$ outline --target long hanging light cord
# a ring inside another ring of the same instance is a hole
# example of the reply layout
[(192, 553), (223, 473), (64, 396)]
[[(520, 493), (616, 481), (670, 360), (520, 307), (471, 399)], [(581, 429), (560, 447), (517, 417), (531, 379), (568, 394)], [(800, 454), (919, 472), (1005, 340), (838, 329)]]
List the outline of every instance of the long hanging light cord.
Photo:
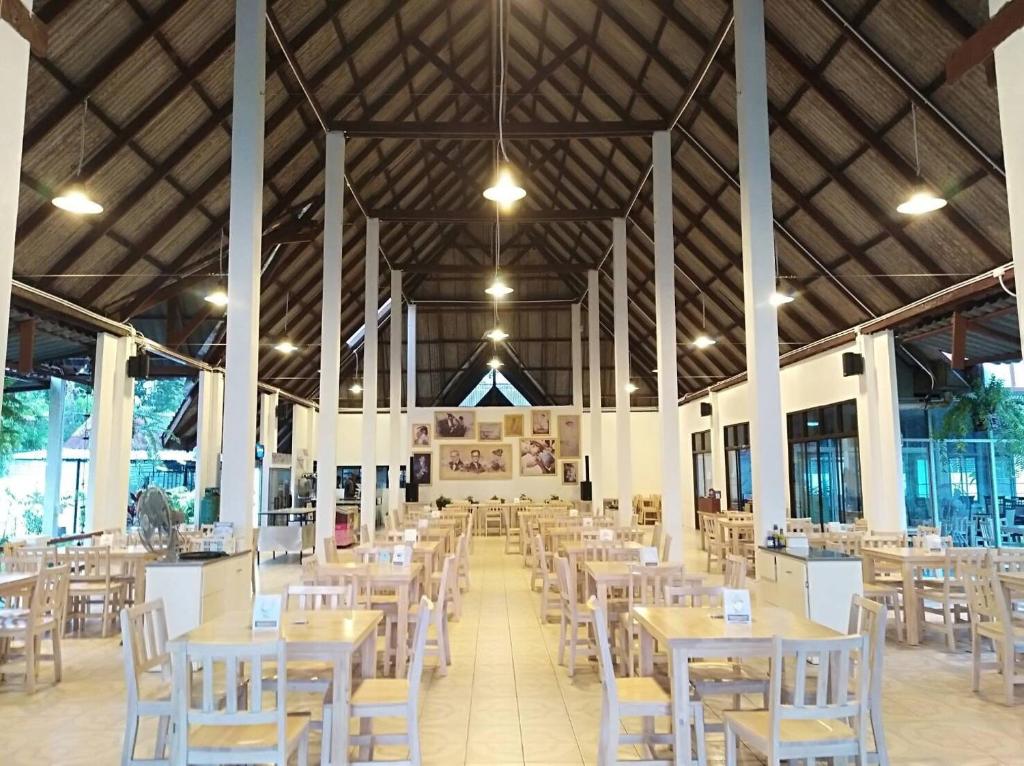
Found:
[(222, 307), (226, 306), (228, 302), (228, 295), (223, 285), (224, 270), (223, 265), (223, 255), (224, 231), (222, 227), (220, 230), (220, 240), (218, 254), (218, 262), (217, 285), (213, 291), (205, 296), (205, 300), (214, 305)]
[(90, 197), (85, 185), (81, 180), (82, 171), (84, 164), (86, 133), (86, 120), (88, 109), (88, 98), (84, 99), (80, 122), (80, 139), (79, 156), (73, 181), (60, 191), (51, 201), (57, 207), (66, 211), (82, 215), (95, 215), (103, 212), (103, 206)]
[(936, 194), (925, 184), (921, 176), (918, 129), (916, 114), (916, 102), (912, 99), (910, 103), (911, 111), (912, 131), (916, 179), (918, 188), (912, 192), (909, 198), (896, 207), (898, 212), (908, 215), (920, 215), (934, 211), (946, 206), (947, 202), (943, 197)]
[(508, 159), (503, 140), (503, 126), (505, 103), (505, 83), (506, 73), (505, 50), (504, 14), (504, 0), (498, 0), (498, 16), (499, 38), (498, 42), (499, 62), (499, 82), (497, 122), (498, 132), (498, 145), (501, 155), (507, 164)]
[(85, 145), (85, 138), (86, 120), (88, 108), (88, 96), (83, 100), (83, 109), (80, 124), (80, 153), (75, 178), (80, 178), (84, 163)]
[(915, 172), (918, 179), (921, 177), (921, 172), (919, 152), (918, 131), (916, 115), (916, 107), (915, 102), (911, 99), (911, 111), (914, 153), (915, 165)]

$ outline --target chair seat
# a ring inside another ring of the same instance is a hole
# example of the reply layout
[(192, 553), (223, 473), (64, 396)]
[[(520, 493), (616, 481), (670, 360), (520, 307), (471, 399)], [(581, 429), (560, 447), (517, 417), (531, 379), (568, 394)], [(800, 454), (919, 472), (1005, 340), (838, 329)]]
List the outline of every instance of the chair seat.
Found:
[[(831, 745), (856, 739), (856, 733), (851, 727), (837, 720), (824, 720), (820, 719), (798, 720), (787, 719), (780, 722), (780, 740), (781, 745)], [(754, 711), (727, 711), (723, 714), (725, 720), (742, 739), (765, 742), (770, 734), (770, 713), (764, 709)]]
[(760, 686), (767, 687), (768, 681), (767, 675), (747, 666), (722, 660), (717, 660), (691, 662), (689, 666), (689, 673), (691, 681), (694, 685), (721, 683), (725, 684), (748, 683), (754, 686)]
[(879, 582), (864, 582), (863, 587), (864, 597), (868, 599), (886, 597), (897, 596), (903, 591), (899, 583), (893, 582)]
[[(976, 624), (976, 629), (978, 634), (996, 641), (1003, 642), (1005, 633), (1003, 627), (1000, 623), (985, 622)], [(1024, 653), (1024, 637), (1017, 637), (1015, 634), (1014, 647), (1015, 651), (1019, 653)]]
[[(203, 725), (191, 727), (189, 731), (189, 751), (201, 750), (206, 751), (259, 750), (272, 749), (277, 746), (278, 729), (276, 724), (260, 724), (258, 725), (224, 726)], [(296, 714), (288, 713), (285, 725), (285, 738), (290, 748), (301, 737), (307, 728), (310, 720), (307, 714), (300, 713)]]
[(671, 706), (671, 697), (667, 687), (667, 677), (662, 680), (649, 676), (637, 676), (635, 677), (617, 677), (615, 680), (617, 695), (621, 704), (663, 704), (667, 706)]
[(94, 593), (102, 594), (119, 590), (124, 587), (124, 583), (112, 579), (109, 583), (105, 581), (77, 580), (71, 580), (69, 587), (69, 591), (71, 595), (86, 595)]
[[(4, 636), (24, 634), (29, 628), (29, 610), (13, 610), (2, 610), (14, 613), (9, 615), (0, 615), (0, 636)], [(40, 621), (36, 627), (36, 633), (43, 633), (55, 629), (56, 624), (54, 619), (51, 616)], [(24, 614), (16, 614), (22, 612)]]
[(351, 705), (356, 706), (405, 705), (409, 699), (410, 689), (408, 679), (376, 678), (367, 678), (357, 684), (351, 695)]

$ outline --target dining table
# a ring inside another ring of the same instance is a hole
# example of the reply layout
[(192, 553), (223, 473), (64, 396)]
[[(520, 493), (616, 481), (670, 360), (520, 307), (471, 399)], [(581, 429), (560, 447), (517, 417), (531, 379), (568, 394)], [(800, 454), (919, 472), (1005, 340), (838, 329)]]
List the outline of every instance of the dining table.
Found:
[[(378, 610), (348, 610), (285, 611), (281, 614), (280, 629), (253, 629), (251, 608), (224, 613), (169, 641), (168, 647), (176, 673), (172, 695), (184, 694), (185, 656), (187, 645), (242, 645), (285, 640), (289, 661), (324, 661), (333, 664), (332, 702), (334, 719), (340, 723), (332, 727), (331, 762), (332, 766), (347, 766), (349, 750), (349, 719), (353, 659), (358, 653), (362, 678), (374, 677), (376, 669), (376, 644), (377, 628), (385, 614)], [(184, 766), (184, 732), (182, 726), (174, 726), (178, 733), (172, 738), (171, 764)]]
[[(589, 561), (584, 563), (583, 570), (587, 578), (585, 598), (594, 595), (606, 615), (608, 615), (609, 590), (619, 588), (624, 590), (630, 587), (632, 573), (640, 566), (636, 561)], [(683, 573), (682, 578), (682, 584), (700, 585), (705, 581), (702, 575), (692, 575)], [(665, 564), (658, 566), (650, 566), (649, 570), (670, 569), (680, 571), (681, 564)]]
[[(419, 539), (412, 545), (413, 561), (423, 565), (422, 592), (429, 594), (432, 573), (439, 568), (442, 551), (442, 540), (433, 540)], [(357, 557), (361, 559), (370, 555), (382, 547), (364, 543), (350, 549)], [(392, 545), (402, 545), (402, 542), (397, 542)]]
[(718, 526), (723, 542), (727, 545), (729, 553), (740, 556), (744, 555), (743, 544), (754, 542), (754, 523), (752, 519), (732, 519), (720, 514), (721, 518), (718, 519)]
[[(160, 558), (160, 554), (154, 553), (141, 544), (134, 545), (118, 545), (110, 546), (110, 562), (111, 572), (132, 578), (132, 592), (134, 596), (134, 603), (140, 604), (145, 601), (145, 585), (146, 581), (145, 572), (146, 564)], [(57, 562), (61, 563), (72, 555), (76, 547), (56, 547), (55, 552)]]
[[(889, 547), (873, 548), (865, 546), (859, 551), (865, 566), (865, 577), (868, 582), (876, 582), (879, 565), (899, 568), (901, 573), (906, 642), (910, 645), (919, 645), (921, 641), (921, 625), (922, 617), (920, 600), (917, 593), (915, 573), (920, 568), (941, 569), (946, 562), (946, 551), (914, 547)], [(959, 551), (972, 549), (958, 548)]]
[(746, 624), (727, 623), (723, 618), (721, 607), (638, 606), (632, 608), (632, 615), (639, 628), (640, 642), (640, 674), (647, 676), (653, 675), (655, 641), (668, 650), (674, 743), (674, 764), (691, 764), (692, 739), (689, 682), (689, 660), (702, 657), (769, 657), (773, 650), (773, 640), (777, 636), (787, 639), (820, 639), (842, 635), (832, 629), (799, 616), (788, 610), (772, 606), (752, 606), (751, 621)]
[(0, 572), (0, 599), (4, 599), (5, 605), (8, 598), (24, 594), (29, 596), (38, 578), (37, 573), (27, 572)]
[[(577, 571), (579, 564), (583, 561), (587, 547), (583, 542), (565, 542), (560, 549), (560, 553), (568, 560), (571, 571)], [(635, 541), (627, 541), (614, 547), (625, 552), (623, 555), (633, 561), (638, 562), (643, 544)]]

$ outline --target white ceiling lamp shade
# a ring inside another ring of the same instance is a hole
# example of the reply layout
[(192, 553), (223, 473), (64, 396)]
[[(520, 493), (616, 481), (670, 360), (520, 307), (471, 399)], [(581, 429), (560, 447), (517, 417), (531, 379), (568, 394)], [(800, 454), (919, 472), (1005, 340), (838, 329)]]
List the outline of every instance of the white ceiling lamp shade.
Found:
[(947, 200), (938, 194), (921, 180), (921, 173), (915, 103), (911, 100), (911, 109), (914, 153), (916, 174), (919, 182), (918, 187), (912, 190), (908, 198), (897, 206), (897, 212), (911, 216), (920, 216), (944, 208), (947, 204)]
[(509, 336), (500, 326), (496, 326), (485, 334), (485, 337), (494, 342), (500, 342), (508, 338)]
[(273, 347), (279, 352), (286, 355), (295, 352), (299, 348), (288, 338), (288, 329), (290, 293), (286, 291), (285, 322), (285, 330), (284, 337)]
[(349, 389), (350, 392), (357, 395), (362, 394), (363, 388), (358, 380), (352, 384)]
[(769, 300), (770, 304), (775, 307), (779, 307), (792, 302), (795, 300), (795, 296), (791, 294), (777, 290), (771, 294)]
[(497, 370), (503, 366), (503, 362), (499, 358), (495, 356), (487, 362), (488, 367), (489, 367), (493, 370)]
[(95, 215), (103, 212), (103, 206), (91, 198), (84, 182), (80, 180), (84, 160), (85, 144), (85, 122), (88, 104), (87, 98), (83, 103), (80, 133), (80, 154), (74, 181), (65, 187), (56, 195), (51, 200), (54, 206), (71, 213), (81, 215)]
[(633, 394), (638, 390), (638, 386), (632, 382), (628, 382), (624, 387), (627, 394)]
[(705, 334), (701, 334), (694, 339), (693, 346), (699, 349), (703, 350), (715, 345), (718, 342), (713, 338)]
[(512, 204), (526, 197), (526, 190), (518, 185), (510, 168), (506, 165), (499, 168), (494, 184), (484, 190), (483, 196), (487, 199), (496, 203), (504, 209), (510, 208)]
[(510, 287), (502, 280), (500, 276), (496, 275), (492, 284), (484, 291), (489, 295), (495, 298), (503, 298), (515, 291)]
[[(219, 281), (217, 286), (209, 293), (203, 299), (215, 306), (222, 308), (228, 306), (228, 294), (223, 284)], [(224, 233), (223, 229), (220, 230), (220, 240), (218, 256), (218, 274), (222, 280), (223, 272), (223, 255)]]

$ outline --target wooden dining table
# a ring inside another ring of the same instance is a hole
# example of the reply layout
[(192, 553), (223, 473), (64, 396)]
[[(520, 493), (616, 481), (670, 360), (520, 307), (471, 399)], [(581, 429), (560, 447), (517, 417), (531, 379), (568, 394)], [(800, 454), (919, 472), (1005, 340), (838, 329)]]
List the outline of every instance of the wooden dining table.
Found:
[[(439, 540), (428, 540), (420, 539), (412, 546), (413, 556), (413, 561), (423, 565), (422, 590), (426, 593), (430, 593), (430, 583), (433, 572), (439, 567), (443, 541)], [(362, 544), (350, 549), (358, 558), (369, 554), (381, 547), (368, 544)], [(392, 545), (400, 545), (403, 543), (397, 542)]]
[(5, 600), (11, 597), (25, 593), (30, 594), (36, 582), (38, 574), (29, 572), (2, 572), (0, 575), (0, 598)]
[[(865, 576), (868, 582), (875, 582), (878, 563), (899, 567), (901, 572), (906, 641), (910, 645), (919, 645), (921, 640), (920, 624), (921, 620), (921, 604), (916, 592), (915, 570), (922, 567), (942, 568), (946, 559), (945, 550), (931, 550), (924, 548), (902, 547), (871, 548), (864, 546), (860, 554), (865, 564)], [(957, 548), (962, 551), (971, 549)]]
[[(158, 559), (161, 555), (150, 552), (144, 545), (110, 546), (110, 561), (111, 571), (124, 574), (130, 571), (134, 579), (133, 590), (135, 597), (135, 603), (143, 603), (145, 599), (145, 565)], [(73, 554), (75, 547), (59, 547), (54, 550), (57, 561), (61, 563)]]
[[(589, 561), (584, 564), (583, 570), (587, 577), (587, 583), (586, 598), (593, 594), (606, 615), (608, 614), (608, 591), (613, 588), (627, 589), (630, 585), (632, 572), (640, 565), (636, 562), (626, 561)], [(682, 579), (685, 584), (699, 585), (703, 583), (704, 579), (702, 575), (694, 575), (684, 574)], [(674, 564), (665, 564), (664, 568), (679, 568)], [(660, 568), (651, 566), (651, 571)]]
[(766, 657), (771, 655), (773, 640), (777, 635), (787, 639), (814, 639), (835, 637), (841, 634), (825, 626), (801, 617), (785, 609), (771, 606), (753, 606), (750, 624), (728, 624), (722, 617), (721, 608), (667, 607), (640, 606), (632, 609), (633, 616), (640, 629), (640, 675), (652, 676), (655, 642), (668, 649), (672, 708), (675, 764), (691, 764), (692, 733), (690, 725), (689, 659), (703, 657)]
[[(359, 653), (362, 678), (374, 677), (376, 667), (376, 643), (377, 627), (384, 617), (384, 613), (377, 610), (341, 610), (287, 611), (282, 614), (280, 630), (253, 630), (250, 609), (229, 612), (206, 622), (168, 642), (176, 673), (173, 695), (185, 692), (179, 679), (184, 676), (185, 651), (188, 644), (223, 645), (255, 644), (283, 639), (287, 645), (288, 659), (326, 661), (333, 664), (333, 715), (338, 723), (332, 727), (331, 762), (334, 766), (348, 765), (349, 739), (349, 712), (353, 659)], [(184, 765), (184, 727), (174, 726), (178, 733), (172, 741), (171, 763)]]
[(718, 519), (718, 525), (723, 541), (728, 547), (728, 552), (737, 555), (743, 555), (743, 543), (753, 543), (754, 521), (746, 519), (730, 519), (720, 514), (721, 518)]

